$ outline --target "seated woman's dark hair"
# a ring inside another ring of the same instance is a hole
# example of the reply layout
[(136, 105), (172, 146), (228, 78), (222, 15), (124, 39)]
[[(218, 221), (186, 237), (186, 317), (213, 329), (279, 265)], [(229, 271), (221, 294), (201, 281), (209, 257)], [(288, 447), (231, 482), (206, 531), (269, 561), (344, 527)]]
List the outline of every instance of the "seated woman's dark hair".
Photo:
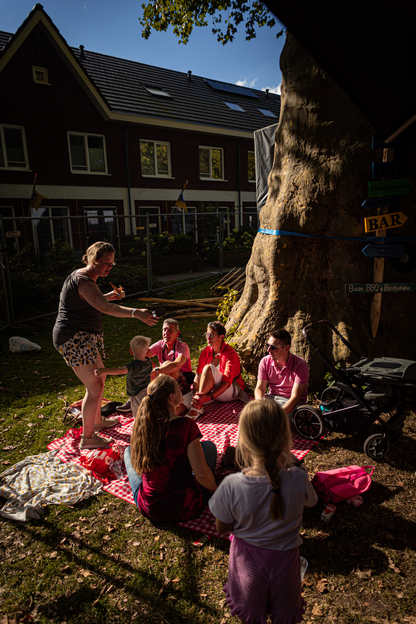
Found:
[(170, 395), (175, 393), (177, 389), (177, 382), (171, 377), (167, 375), (160, 375), (150, 383), (147, 389), (147, 394), (142, 400), (136, 416), (131, 437), (131, 459), (133, 467), (139, 475), (160, 465), (159, 454), (159, 447), (161, 440), (168, 434), (168, 425), (170, 417), (168, 401)]

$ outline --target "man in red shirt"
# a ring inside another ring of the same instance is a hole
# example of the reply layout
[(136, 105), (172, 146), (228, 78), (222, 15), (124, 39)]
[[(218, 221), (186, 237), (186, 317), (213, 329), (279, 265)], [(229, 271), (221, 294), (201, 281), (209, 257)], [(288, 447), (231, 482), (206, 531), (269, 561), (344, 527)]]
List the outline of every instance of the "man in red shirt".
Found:
[(245, 384), (241, 374), (241, 364), (237, 353), (231, 346), (224, 342), (226, 331), (225, 327), (219, 322), (212, 322), (208, 324), (206, 336), (208, 345), (200, 354), (197, 372), (193, 385), (194, 395), (192, 399), (192, 406), (187, 415), (196, 418), (203, 414), (203, 405), (214, 400), (225, 402), (234, 400), (238, 398), (244, 402), (248, 402), (248, 397), (244, 390)]

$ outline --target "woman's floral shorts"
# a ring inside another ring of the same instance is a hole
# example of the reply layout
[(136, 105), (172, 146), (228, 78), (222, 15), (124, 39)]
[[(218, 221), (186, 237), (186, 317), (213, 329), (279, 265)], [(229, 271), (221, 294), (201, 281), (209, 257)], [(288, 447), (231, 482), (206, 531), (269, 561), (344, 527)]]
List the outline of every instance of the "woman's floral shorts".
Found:
[(62, 345), (58, 346), (58, 351), (62, 355), (68, 366), (74, 367), (96, 363), (98, 355), (98, 349), (101, 349), (104, 360), (105, 358), (103, 333), (95, 334), (83, 331), (78, 331), (72, 338)]

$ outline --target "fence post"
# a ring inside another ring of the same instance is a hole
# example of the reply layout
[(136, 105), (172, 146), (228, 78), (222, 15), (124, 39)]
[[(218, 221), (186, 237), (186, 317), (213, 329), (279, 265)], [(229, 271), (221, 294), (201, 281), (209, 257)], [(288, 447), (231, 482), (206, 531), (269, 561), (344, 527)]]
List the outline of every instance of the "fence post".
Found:
[(6, 243), (4, 223), (0, 214), (0, 258), (1, 280), (3, 285), (5, 297), (5, 306), (8, 326), (15, 322), (15, 318), (12, 295), (11, 282), (10, 277)]
[(152, 289), (152, 269), (151, 252), (151, 248), (150, 225), (150, 216), (148, 212), (146, 215), (146, 225), (147, 247), (147, 272), (148, 290), (151, 291)]
[(220, 210), (218, 214), (219, 216), (219, 274), (223, 275), (223, 243), (224, 239), (223, 232), (224, 232), (223, 227), (223, 223), (224, 219), (222, 211)]

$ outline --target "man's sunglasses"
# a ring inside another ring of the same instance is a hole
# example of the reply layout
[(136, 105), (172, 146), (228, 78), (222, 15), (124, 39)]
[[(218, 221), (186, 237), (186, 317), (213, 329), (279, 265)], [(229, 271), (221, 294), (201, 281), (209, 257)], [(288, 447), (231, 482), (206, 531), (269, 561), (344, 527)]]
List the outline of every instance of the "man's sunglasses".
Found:
[(272, 345), (268, 343), (266, 345), (268, 350), (275, 351), (280, 348), (284, 348), (283, 349), (288, 345)]

